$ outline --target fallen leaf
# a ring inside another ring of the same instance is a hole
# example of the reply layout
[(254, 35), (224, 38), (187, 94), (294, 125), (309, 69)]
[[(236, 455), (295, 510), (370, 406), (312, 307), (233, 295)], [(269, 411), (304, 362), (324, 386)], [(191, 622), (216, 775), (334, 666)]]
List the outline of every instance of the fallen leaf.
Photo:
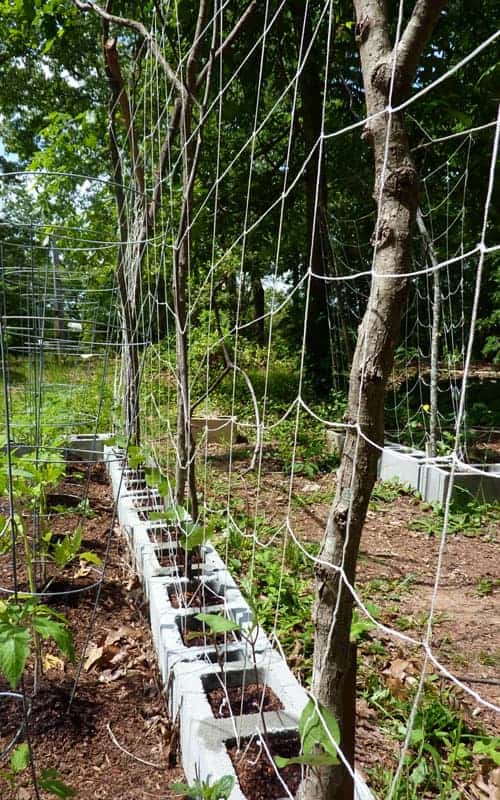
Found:
[(74, 574), (74, 578), (76, 578), (87, 577), (91, 572), (91, 568), (87, 566), (83, 566), (83, 562), (80, 562), (80, 567)]
[(134, 638), (136, 634), (136, 630), (134, 628), (125, 625), (113, 631), (109, 631), (104, 642), (104, 647), (108, 647), (123, 639)]
[(107, 669), (102, 672), (99, 676), (98, 681), (105, 684), (118, 680), (120, 677), (124, 676), (128, 671), (124, 668), (120, 668), (115, 670)]
[(416, 675), (418, 670), (413, 662), (403, 659), (395, 659), (384, 669), (382, 673), (386, 678), (386, 685), (394, 696), (401, 699), (407, 696), (409, 689), (415, 685), (417, 681)]
[(46, 653), (43, 658), (43, 667), (44, 671), (49, 670), (53, 670), (64, 671), (65, 665), (63, 660), (58, 657), (53, 655), (49, 653)]
[(103, 647), (95, 645), (91, 643), (87, 650), (87, 657), (84, 664), (84, 670), (88, 672), (101, 658), (103, 654)]
[(489, 800), (500, 800), (500, 768), (496, 768), (490, 773), (489, 778), (488, 786), (489, 790)]

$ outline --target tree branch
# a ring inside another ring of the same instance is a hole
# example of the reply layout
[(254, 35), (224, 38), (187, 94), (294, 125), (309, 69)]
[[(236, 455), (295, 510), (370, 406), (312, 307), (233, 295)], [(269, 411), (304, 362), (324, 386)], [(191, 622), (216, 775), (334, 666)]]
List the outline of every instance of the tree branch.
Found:
[(71, 0), (74, 6), (81, 11), (85, 12), (89, 11), (93, 11), (104, 20), (109, 23), (128, 28), (135, 31), (144, 39), (145, 39), (161, 65), (170, 81), (174, 85), (181, 96), (185, 95), (186, 89), (164, 56), (162, 51), (155, 39), (146, 28), (144, 24), (136, 20), (111, 14), (94, 2), (90, 3), (83, 0)]
[[(257, 0), (252, 0), (247, 8), (235, 25), (219, 48), (214, 52), (214, 61), (222, 57), (227, 48), (231, 45), (239, 33), (250, 17), (257, 5)], [(197, 88), (201, 84), (208, 69), (208, 62), (202, 69), (199, 74), (196, 83)]]
[(144, 173), (141, 160), (129, 98), (125, 85), (121, 71), (116, 44), (116, 39), (112, 38), (104, 41), (104, 51), (106, 70), (109, 82), (113, 85), (112, 91), (115, 98), (119, 102), (123, 117), (126, 132), (129, 143), (133, 172), (137, 187), (142, 203), (145, 203), (145, 190)]
[(189, 93), (194, 94), (197, 87), (196, 74), (202, 43), (202, 38), (203, 28), (207, 13), (207, 0), (200, 0), (199, 9), (193, 43), (188, 56), (186, 67), (186, 82)]
[(181, 117), (182, 103), (181, 98), (176, 98), (169, 128), (165, 137), (160, 154), (151, 201), (149, 205), (147, 222), (150, 227), (153, 224), (160, 204), (163, 192), (163, 185), (168, 158), (174, 138), (178, 130)]
[(191, 417), (195, 410), (217, 387), (221, 383), (223, 379), (230, 371), (230, 367), (226, 365), (222, 372), (210, 385), (206, 390), (202, 396), (191, 405), (190, 413)]
[(258, 454), (261, 446), (262, 434), (258, 403), (253, 385), (247, 373), (233, 361), (230, 355), (225, 342), (225, 337), (222, 328), (218, 305), (214, 294), (212, 301), (216, 325), (221, 342), (224, 359), (227, 371), (232, 370), (239, 372), (243, 377), (245, 381), (253, 402), (256, 430), (256, 441), (252, 457), (249, 466), (245, 472), (250, 471), (254, 469)]
[(409, 88), (414, 78), (419, 60), (426, 45), (436, 25), (441, 11), (446, 4), (447, 0), (416, 0), (411, 17), (408, 22), (398, 45), (396, 68), (400, 90)]

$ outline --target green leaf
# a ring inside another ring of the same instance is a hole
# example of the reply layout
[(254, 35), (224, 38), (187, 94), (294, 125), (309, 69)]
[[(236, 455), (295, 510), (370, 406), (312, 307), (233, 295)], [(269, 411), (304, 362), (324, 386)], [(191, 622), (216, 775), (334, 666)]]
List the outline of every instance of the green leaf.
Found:
[[(317, 701), (318, 711), (315, 703), (312, 699), (308, 701), (301, 715), (299, 722), (299, 732), (301, 737), (302, 749), (302, 754), (306, 756), (317, 755), (315, 751), (317, 746), (321, 746), (328, 755), (333, 759), (330, 763), (338, 763), (338, 757), (334, 742), (338, 745), (340, 741), (340, 730), (337, 722), (333, 714), (322, 704)], [(324, 721), (320, 718), (320, 714)]]
[(54, 545), (54, 559), (58, 567), (63, 568), (74, 559), (75, 559), (81, 547), (82, 533), (80, 529), (77, 529), (73, 535), (68, 535)]
[(184, 523), (183, 542), (184, 549), (190, 551), (202, 544), (204, 539), (204, 532), (202, 527), (193, 523)]
[(28, 766), (30, 758), (29, 748), (27, 744), (23, 743), (13, 750), (10, 757), (10, 767), (14, 773), (20, 773)]
[(415, 769), (411, 773), (409, 777), (409, 781), (416, 788), (425, 782), (428, 775), (428, 767), (426, 762), (423, 757), (418, 763)]
[(151, 521), (161, 521), (168, 520), (168, 518), (165, 511), (152, 511), (154, 512), (149, 512), (148, 516)]
[(235, 780), (233, 776), (229, 775), (225, 775), (218, 781), (212, 786), (213, 792), (213, 796), (214, 800), (227, 800), (235, 784)]
[(129, 467), (133, 469), (137, 469), (141, 465), (143, 461), (143, 455), (140, 447), (134, 445), (130, 445), (127, 454), (127, 460)]
[(40, 786), (46, 791), (60, 798), (67, 798), (76, 796), (77, 792), (62, 781), (59, 773), (53, 769), (46, 769), (43, 770), (39, 780)]
[(305, 755), (294, 757), (286, 758), (279, 756), (275, 756), (275, 763), (280, 769), (292, 764), (299, 764), (309, 766), (327, 766), (336, 764), (339, 761), (329, 754), (322, 754), (314, 755)]
[(500, 737), (492, 737), (490, 738), (482, 739), (474, 743), (473, 749), (473, 753), (479, 755), (483, 755), (492, 760), (496, 766), (500, 766)]
[(72, 634), (65, 623), (56, 621), (53, 619), (43, 615), (36, 615), (33, 620), (33, 625), (36, 631), (45, 639), (53, 639), (63, 654), (69, 658), (73, 663), (75, 660), (75, 649)]
[(174, 782), (170, 787), (171, 791), (186, 797), (193, 798), (196, 800), (200, 797), (203, 791), (203, 786), (199, 782), (195, 782), (192, 786), (182, 782)]
[(16, 688), (23, 672), (30, 652), (30, 634), (27, 628), (10, 625), (3, 625), (0, 629), (0, 669), (12, 689)]
[(240, 626), (236, 623), (218, 614), (200, 613), (194, 618), (206, 624), (212, 634), (228, 633), (229, 632), (239, 630)]
[(85, 551), (79, 555), (79, 559), (87, 562), (92, 563), (98, 566), (102, 566), (102, 560), (97, 554), (90, 551)]

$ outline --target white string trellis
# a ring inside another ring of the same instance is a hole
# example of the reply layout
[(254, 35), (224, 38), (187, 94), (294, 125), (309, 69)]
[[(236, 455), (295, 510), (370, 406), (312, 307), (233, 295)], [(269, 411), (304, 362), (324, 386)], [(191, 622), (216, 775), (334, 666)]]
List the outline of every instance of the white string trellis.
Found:
[[(405, 435), (416, 415), (410, 409), (410, 396), (426, 387), (425, 368), (430, 356), (424, 336), (430, 320), (430, 278), (438, 272), (445, 285), (443, 331), (449, 353), (467, 342), (459, 407), (454, 409), (455, 445), (449, 458), (451, 475), (427, 628), (423, 638), (409, 636), (373, 617), (355, 586), (348, 581), (343, 562), (337, 571), (358, 607), (379, 632), (423, 654), (421, 678), (407, 726), (406, 736), (389, 798), (394, 795), (421, 695), (428, 665), (483, 707), (498, 711), (498, 706), (457, 678), (433, 651), (432, 629), (446, 543), (453, 479), (456, 469), (465, 467), (475, 474), (485, 474), (481, 467), (464, 463), (462, 433), (481, 278), (486, 258), (498, 252), (500, 246), (486, 238), (498, 140), (498, 122), (473, 125), (466, 131), (432, 138), (416, 118), (427, 140), (413, 149), (451, 146), (450, 154), (423, 176), (426, 204), (423, 214), (429, 225), (432, 243), (440, 255), (437, 264), (418, 262), (418, 268), (405, 275), (376, 275), (374, 255), (370, 268), (369, 242), (364, 236), (372, 211), (353, 220), (338, 215), (332, 237), (339, 271), (334, 275), (316, 275), (312, 268), (312, 251), (307, 255), (308, 265), (296, 283), (286, 282), (279, 302), (275, 302), (289, 224), (286, 204), (299, 193), (304, 175), (312, 159), (320, 159), (331, 142), (354, 134), (371, 119), (365, 118), (335, 130), (327, 130), (328, 82), (333, 3), (326, 1), (316, 17), (311, 42), (305, 48), (303, 27), (296, 68), (289, 83), (269, 109), (265, 107), (267, 43), (285, 5), (281, 3), (272, 15), (267, 5), (261, 12), (262, 29), (251, 48), (229, 74), (225, 73), (223, 59), (219, 59), (217, 86), (204, 114), (198, 119), (184, 147), (194, 143), (208, 120), (215, 120), (216, 148), (213, 168), (184, 235), (194, 237), (188, 272), (194, 277), (194, 263), (204, 265), (199, 281), (190, 280), (186, 332), (195, 339), (200, 312), (206, 310), (205, 343), (199, 362), (193, 365), (191, 392), (201, 385), (207, 393), (202, 407), (207, 417), (213, 408), (208, 392), (213, 379), (212, 366), (223, 343), (232, 346), (233, 364), (229, 377), (232, 387), (228, 413), (248, 435), (257, 438), (257, 467), (253, 483), (252, 524), (243, 528), (235, 511), (245, 483), (237, 464), (238, 447), (231, 432), (223, 507), (228, 525), (252, 544), (248, 573), (254, 581), (258, 553), (277, 543), (281, 567), (271, 635), (278, 642), (287, 546), (291, 540), (311, 566), (325, 564), (305, 546), (293, 517), (294, 470), (299, 460), (299, 439), (305, 418), (337, 430), (351, 429), (368, 442), (359, 419), (348, 424), (328, 417), (307, 398), (305, 388), (306, 324), (303, 328), (296, 397), (277, 414), (273, 413), (271, 380), (277, 322), (296, 300), (305, 295), (306, 318), (312, 279), (321, 280), (327, 285), (342, 284), (352, 295), (365, 290), (370, 279), (411, 277), (416, 289), (408, 304), (408, 314), (415, 312), (415, 322), (406, 328), (403, 345), (417, 341), (417, 374), (412, 385), (408, 364), (405, 368), (406, 394), (399, 400), (395, 390), (391, 409), (397, 420), (397, 437)], [(137, 317), (138, 338), (145, 349), (143, 387), (145, 439), (166, 476), (180, 457), (175, 447), (174, 422), (176, 373), (170, 335), (177, 321), (167, 292), (159, 297), (159, 278), (168, 287), (174, 254), (177, 205), (174, 186), (180, 180), (185, 153), (181, 147), (170, 152), (162, 183), (167, 187), (165, 205), (145, 240), (137, 236), (140, 214), (136, 192), (129, 174), (124, 185), (129, 236), (125, 243), (130, 282), (139, 280), (136, 245), (145, 242), (143, 293)], [(157, 163), (174, 91), (150, 49), (144, 60), (143, 83), (135, 103), (131, 123), (141, 129), (141, 147), (148, 194), (154, 185)], [(324, 41), (326, 54), (321, 131), (315, 144), (290, 174), (300, 79), (314, 44)], [(288, 422), (293, 424), (289, 477), (286, 481), (286, 500), (281, 519), (273, 526), (273, 534), (262, 536), (259, 525), (259, 506), (266, 503), (266, 442)], [(244, 65), (252, 56), (260, 60), (253, 117), (242, 146), (224, 162), (224, 109)], [(291, 119), (283, 150), (282, 189), (260, 205), (253, 201), (258, 179), (257, 139), (284, 108)], [(245, 282), (252, 237), (272, 224), (273, 214), (279, 219), (274, 228), (273, 253), (265, 270), (271, 277), (271, 299), (264, 314), (249, 319), (242, 311), (245, 300)], [(481, 133), (485, 142), (495, 135), (482, 230), (476, 242), (464, 228), (473, 135)], [(246, 369), (244, 338), (259, 321), (268, 324), (264, 353), (264, 389), (258, 416), (242, 412), (237, 393), (241, 369)], [(221, 337), (215, 329), (213, 297), (217, 278), (231, 259), (237, 264), (235, 320), (225, 326)], [(249, 163), (244, 210), (234, 230), (224, 237), (223, 205), (229, 179), (245, 164)], [(390, 144), (390, 124), (393, 113), (411, 108), (414, 118), (416, 102), (472, 61), (498, 38), (496, 32), (442, 75), (395, 107), (388, 103), (389, 127), (385, 152)], [(83, 233), (58, 224), (61, 251), (96, 253), (116, 248), (117, 242), (98, 237), (86, 239)], [(210, 496), (214, 474), (211, 450), (206, 439), (198, 448), (203, 467), (204, 525), (221, 512)], [(202, 34), (221, 48), (227, 3), (214, 2), (214, 11)], [(175, 14), (177, 54), (174, 75), (183, 80), (186, 62), (180, 20), (168, 3), (163, 14)], [(479, 263), (470, 321), (465, 319), (464, 280)], [(111, 327), (97, 322), (94, 335), (105, 334), (103, 344), (106, 353), (122, 345), (116, 340), (117, 322)], [(210, 208), (213, 218), (208, 242), (195, 242), (196, 231)], [(150, 36), (164, 48), (168, 43), (155, 13)], [(353, 243), (344, 235), (349, 221), (356, 226), (356, 263), (348, 256)], [(150, 345), (151, 323), (166, 319), (162, 338)], [(466, 152), (458, 176), (449, 175), (449, 164)], [(449, 363), (447, 394), (459, 385)], [(435, 190), (443, 171), (450, 177), (443, 192)], [(399, 41), (403, 19), (403, 5), (401, 1), (395, 42)], [(408, 418), (400, 426), (398, 413), (404, 404)], [(34, 332), (26, 337), (31, 348), (38, 338)], [(160, 529), (158, 543), (171, 542), (165, 535)], [(303, 13), (304, 27), (310, 10), (306, 1)], [(356, 320), (360, 316), (359, 307), (348, 310)], [(122, 144), (119, 155), (126, 161), (126, 146)], [(4, 246), (23, 247), (4, 238)], [(32, 249), (45, 250), (42, 243), (33, 242)], [(391, 71), (391, 95), (395, 72), (394, 58)], [(1, 223), (24, 228), (26, 222)], [(315, 209), (317, 214), (319, 179), (318, 172)], [(9, 318), (13, 333), (21, 329)], [(35, 173), (40, 181), (51, 173)], [(226, 540), (226, 558), (231, 554)]]

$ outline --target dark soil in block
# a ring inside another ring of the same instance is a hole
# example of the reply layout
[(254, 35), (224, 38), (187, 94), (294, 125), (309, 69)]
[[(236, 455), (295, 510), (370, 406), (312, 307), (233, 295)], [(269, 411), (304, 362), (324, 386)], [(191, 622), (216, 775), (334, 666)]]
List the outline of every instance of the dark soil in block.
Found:
[[(175, 553), (165, 547), (164, 549), (157, 551), (158, 560), (161, 566), (166, 567), (179, 567), (179, 575), (183, 576), (184, 574), (186, 563), (186, 556), (184, 552)], [(193, 552), (191, 556), (191, 564), (195, 566), (201, 564), (202, 561), (201, 554)]]
[(147, 482), (143, 479), (134, 478), (126, 481), (126, 488), (132, 490), (145, 490), (147, 487)]
[(175, 525), (168, 526), (164, 525), (152, 527), (149, 532), (151, 537), (156, 544), (160, 546), (167, 544), (178, 542), (180, 528)]
[(232, 642), (236, 639), (241, 641), (241, 637), (238, 631), (217, 634), (215, 635), (211, 634), (207, 626), (201, 621), (192, 617), (186, 617), (178, 623), (182, 639), (185, 646), (190, 647), (198, 647), (208, 645), (219, 644), (223, 645)]
[[(277, 800), (284, 797), (286, 793), (282, 784), (278, 778), (275, 769), (259, 739), (255, 739), (250, 745), (247, 740), (241, 740), (239, 751), (235, 740), (229, 740), (226, 744), (229, 755), (233, 763), (241, 788), (247, 800)], [(297, 733), (275, 733), (268, 736), (268, 747), (272, 756), (293, 757), (300, 753), (300, 739)], [(291, 765), (279, 770), (279, 774), (287, 786), (291, 794), (295, 795), (300, 785), (302, 772), (300, 765)]]
[(171, 585), (167, 587), (167, 592), (171, 603), (174, 608), (181, 608), (194, 607), (199, 608), (207, 606), (219, 605), (224, 602), (224, 597), (216, 592), (208, 585), (204, 582), (194, 581), (190, 581), (186, 584), (181, 584)]
[(49, 513), (55, 510), (64, 509), (76, 508), (79, 506), (83, 499), (82, 497), (72, 494), (60, 492), (55, 492), (47, 494), (47, 509)]
[[(284, 706), (272, 689), (255, 683), (250, 683), (245, 686), (237, 686), (224, 688), (220, 687), (207, 692), (207, 697), (215, 717), (219, 718), (260, 713), (261, 707), (263, 712), (282, 710)], [(262, 702), (263, 691), (265, 700)]]

